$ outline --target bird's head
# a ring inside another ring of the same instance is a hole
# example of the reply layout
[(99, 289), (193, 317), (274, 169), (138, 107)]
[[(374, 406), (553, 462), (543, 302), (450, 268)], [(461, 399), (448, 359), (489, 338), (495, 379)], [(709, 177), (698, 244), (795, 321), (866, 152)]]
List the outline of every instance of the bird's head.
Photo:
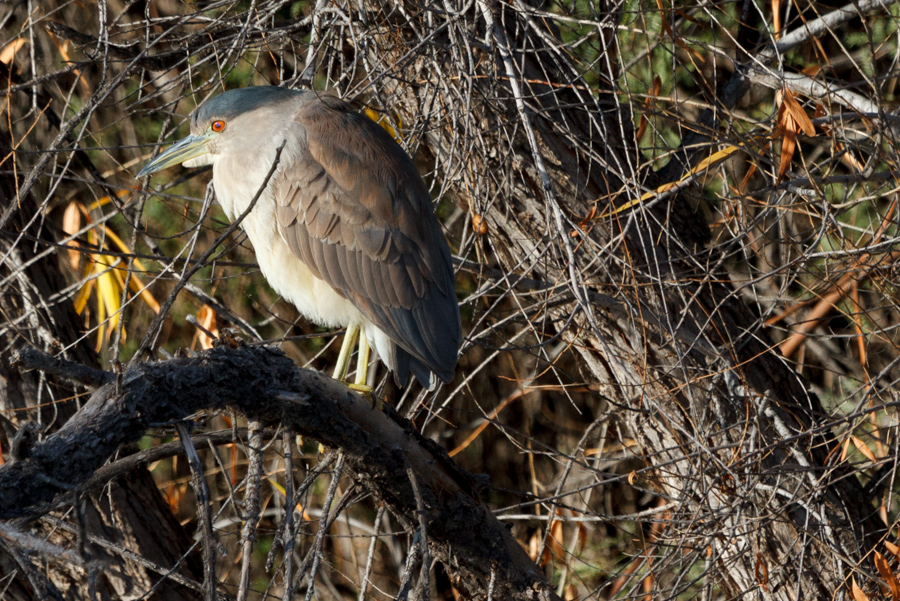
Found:
[(230, 90), (210, 99), (194, 111), (191, 120), (191, 133), (144, 166), (136, 177), (143, 177), (180, 163), (187, 167), (198, 167), (213, 164), (218, 156), (226, 152), (235, 153), (239, 152), (252, 153), (255, 146), (262, 144), (279, 129), (283, 127), (284, 106), (302, 92), (271, 86), (260, 86)]

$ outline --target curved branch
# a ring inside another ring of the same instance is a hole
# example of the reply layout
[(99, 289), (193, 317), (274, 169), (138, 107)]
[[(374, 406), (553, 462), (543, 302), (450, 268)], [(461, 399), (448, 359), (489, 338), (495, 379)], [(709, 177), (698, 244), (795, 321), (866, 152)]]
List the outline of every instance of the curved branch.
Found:
[[(90, 401), (54, 435), (24, 452), (21, 459), (0, 467), (0, 518), (30, 517), (45, 512), (59, 495), (81, 489), (121, 444), (139, 439), (151, 425), (181, 420), (197, 411), (234, 408), (267, 427), (280, 426), (343, 451), (349, 474), (412, 531), (424, 520), (431, 552), (459, 579), (457, 586), (470, 596), (485, 595), (491, 585), (496, 599), (557, 599), (542, 575), (513, 536), (477, 498), (478, 480), (457, 466), (438, 445), (420, 436), (403, 417), (373, 409), (371, 403), (339, 382), (317, 372), (299, 368), (276, 348), (218, 347), (192, 358), (136, 365), (94, 392)], [(19, 352), (18, 361), (26, 368), (42, 368), (51, 364), (43, 353), (29, 349)], [(417, 488), (414, 492), (407, 470), (414, 472)]]

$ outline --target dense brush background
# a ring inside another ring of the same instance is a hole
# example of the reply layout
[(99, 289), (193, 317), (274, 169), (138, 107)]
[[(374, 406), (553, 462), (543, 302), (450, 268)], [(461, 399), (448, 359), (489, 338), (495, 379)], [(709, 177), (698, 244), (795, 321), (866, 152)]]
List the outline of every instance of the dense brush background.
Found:
[[(693, 516), (663, 491), (650, 449), (641, 448), (619, 419), (624, 410), (585, 369), (563, 317), (543, 308), (564, 302), (506, 278), (513, 272), (538, 280), (533, 266), (555, 259), (553, 244), (538, 239), (530, 256), (496, 238), (491, 214), (507, 211), (505, 190), (525, 185), (516, 171), (521, 144), (510, 136), (517, 126), (481, 109), (504, 104), (504, 66), (480, 27), (474, 2), (230, 1), (17, 1), (0, 2), (0, 169), (6, 185), (34, 199), (13, 236), (5, 229), (4, 248), (19, 248), (21, 261), (56, 260), (66, 277), (44, 303), (74, 307), (82, 330), (70, 339), (42, 340), (57, 352), (96, 352), (103, 369), (128, 362), (142, 346), (149, 360), (209, 347), (208, 331), (277, 345), (302, 366), (331, 372), (342, 334), (313, 326), (270, 289), (255, 264), (252, 246), (240, 231), (218, 241), (228, 223), (217, 205), (199, 219), (211, 173), (178, 167), (139, 182), (133, 175), (164, 146), (187, 133), (192, 109), (226, 88), (268, 84), (332, 90), (390, 131), (413, 157), (427, 183), (455, 258), (465, 341), (454, 381), (430, 394), (415, 385), (403, 392), (380, 367), (374, 381), (383, 396), (470, 471), (491, 476), (486, 499), (565, 599), (726, 597), (709, 571), (707, 540), (691, 534)], [(710, 227), (706, 264), (726, 271), (764, 330), (817, 392), (830, 416), (829, 426), (839, 442), (830, 460), (851, 465), (863, 482), (880, 486), (872, 508), (890, 525), (900, 509), (896, 496), (898, 343), (898, 218), (898, 3), (790, 49), (778, 67), (851, 92), (875, 109), (855, 111), (829, 97), (817, 99), (756, 84), (720, 116), (722, 126), (702, 142), (710, 161), (680, 193)], [(647, 173), (664, 166), (734, 71), (734, 61), (773, 41), (776, 27), (792, 32), (839, 5), (829, 2), (716, 2), (641, 0), (594, 4), (580, 1), (507, 6), (528, 16), (521, 23), (550, 22), (558, 38), (546, 38), (580, 75), (570, 83), (591, 98), (620, 102), (620, 128), (607, 144), (631, 147), (629, 172), (617, 174), (632, 199), (657, 187)], [(306, 439), (290, 465), (297, 484), (313, 474), (298, 505), (297, 561), (320, 554), (315, 594), (322, 599), (393, 599), (400, 587), (411, 537), (341, 477), (335, 498), (344, 502), (321, 547), (315, 541), (336, 457)], [(200, 447), (220, 545), (219, 592), (235, 597), (241, 569), (242, 504), (247, 480), (246, 420), (236, 414), (198, 415), (196, 434), (233, 430), (235, 438)], [(266, 431), (260, 522), (252, 554), (251, 598), (281, 597), (285, 469), (282, 435)], [(174, 517), (193, 533), (197, 512), (186, 460), (176, 455), (148, 466)], [(0, 448), (8, 460), (13, 435), (26, 420), (53, 430), (62, 418), (46, 408), (63, 400), (39, 380), (35, 397), (42, 408), (1, 413)], [(4, 362), (34, 325), (7, 315), (1, 318)], [(568, 214), (572, 239), (609, 216), (607, 200), (597, 195), (594, 213)], [(219, 241), (190, 286), (166, 304), (183, 271)], [(432, 598), (454, 599), (452, 579), (438, 566), (432, 581)], [(140, 441), (142, 450), (174, 439), (174, 432), (163, 425)], [(0, 574), (0, 600), (12, 597), (15, 568)], [(0, 288), (13, 285), (18, 267), (8, 254)], [(440, 131), (447, 151), (438, 156), (422, 141)], [(797, 108), (812, 122), (814, 136), (790, 120)], [(441, 92), (400, 98), (404, 87)], [(473, 75), (487, 64), (496, 81), (486, 82)], [(415, 106), (415, 99), (439, 98), (443, 105)], [(156, 331), (150, 326), (161, 309), (169, 313)], [(795, 138), (795, 153), (782, 159)], [(615, 297), (615, 285), (599, 289)]]

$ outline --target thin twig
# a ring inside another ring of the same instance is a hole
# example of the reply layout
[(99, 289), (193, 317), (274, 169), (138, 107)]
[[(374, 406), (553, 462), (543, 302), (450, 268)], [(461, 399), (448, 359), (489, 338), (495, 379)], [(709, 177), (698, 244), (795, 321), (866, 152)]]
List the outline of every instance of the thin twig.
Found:
[(248, 424), (249, 435), (248, 442), (249, 467), (245, 480), (246, 486), (243, 507), (243, 513), (244, 525), (241, 531), (241, 545), (242, 549), (241, 568), (237, 598), (238, 601), (245, 601), (250, 591), (250, 582), (252, 566), (253, 552), (256, 540), (256, 532), (260, 509), (260, 487), (263, 474), (263, 427), (259, 421), (251, 420)]
[(215, 566), (217, 542), (212, 526), (212, 521), (209, 491), (206, 484), (202, 464), (192, 441), (187, 425), (183, 421), (175, 424), (175, 426), (184, 447), (192, 475), (192, 481), (198, 509), (199, 523), (199, 529), (203, 543), (204, 580), (203, 586), (205, 601), (216, 601), (216, 593), (217, 583)]

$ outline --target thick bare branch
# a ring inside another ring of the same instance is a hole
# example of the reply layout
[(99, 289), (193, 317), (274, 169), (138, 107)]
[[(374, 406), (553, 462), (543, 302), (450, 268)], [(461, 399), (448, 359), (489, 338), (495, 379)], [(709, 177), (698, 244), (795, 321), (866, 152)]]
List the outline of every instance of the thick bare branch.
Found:
[[(138, 364), (126, 371), (119, 380), (97, 390), (87, 404), (55, 434), (29, 450), (25, 459), (0, 467), (0, 518), (35, 516), (45, 510), (59, 497), (79, 488), (123, 443), (137, 440), (152, 425), (177, 421), (198, 411), (234, 408), (266, 427), (282, 426), (342, 451), (350, 473), (359, 484), (391, 510), (404, 526), (414, 531), (420, 524), (419, 506), (407, 470), (412, 470), (426, 511), (424, 518), (432, 553), (460, 578), (459, 587), (474, 596), (486, 594), (492, 570), (496, 571), (495, 594), (508, 599), (555, 598), (547, 582), (509, 532), (477, 498), (478, 480), (461, 469), (437, 446), (422, 437), (403, 419), (374, 409), (370, 402), (343, 385), (317, 372), (300, 369), (281, 352), (271, 348), (218, 348), (200, 354), (197, 358)], [(28, 349), (18, 355), (22, 366), (35, 367), (48, 363), (42, 353)]]

